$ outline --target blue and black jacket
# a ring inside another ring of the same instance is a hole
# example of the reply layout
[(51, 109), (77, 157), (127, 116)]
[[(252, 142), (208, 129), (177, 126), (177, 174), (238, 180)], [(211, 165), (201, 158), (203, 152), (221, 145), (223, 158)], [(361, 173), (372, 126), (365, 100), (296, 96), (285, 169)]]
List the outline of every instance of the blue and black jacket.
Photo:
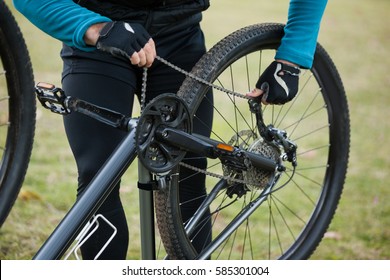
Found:
[[(125, 20), (143, 22), (151, 36), (165, 25), (173, 24), (189, 18), (200, 21), (201, 19), (200, 13), (209, 7), (209, 0), (109, 0), (105, 1), (91, 0), (14, 0), (15, 7), (40, 29), (68, 45), (86, 51), (94, 50), (94, 48), (86, 45), (83, 38), (86, 31), (92, 24), (117, 20)], [(291, 0), (289, 9), (288, 18), (282, 43), (278, 49), (275, 58), (288, 60), (297, 64), (304, 68), (311, 68), (322, 16), (328, 0)]]

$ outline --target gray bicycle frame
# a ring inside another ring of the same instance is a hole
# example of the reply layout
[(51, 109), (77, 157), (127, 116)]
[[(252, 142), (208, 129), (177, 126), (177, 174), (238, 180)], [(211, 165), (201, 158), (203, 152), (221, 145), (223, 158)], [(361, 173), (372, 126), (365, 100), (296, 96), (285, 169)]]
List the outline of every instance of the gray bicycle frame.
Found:
[[(115, 186), (119, 181), (121, 177), (134, 160), (136, 156), (135, 134), (137, 122), (137, 119), (131, 119), (128, 123), (128, 128), (129, 132), (97, 174), (80, 197), (33, 258), (36, 260), (47, 260), (60, 259), (65, 253), (84, 226), (91, 218)], [(155, 259), (155, 236), (154, 221), (153, 198), (153, 191), (140, 190), (140, 219), (142, 259)], [(150, 182), (151, 176), (148, 170), (139, 163), (139, 183), (146, 183)]]
[[(92, 217), (119, 181), (121, 177), (137, 156), (136, 145), (136, 130), (138, 119), (134, 118), (128, 118), (118, 113), (69, 97), (66, 105), (74, 111), (82, 113), (114, 127), (126, 130), (128, 133), (80, 196), (70, 210), (36, 254), (33, 259), (40, 260), (60, 259), (65, 253), (83, 228)], [(148, 190), (139, 189), (140, 209), (141, 253), (142, 259), (149, 260), (156, 259), (155, 244), (153, 189)], [(173, 129), (165, 128), (156, 132), (164, 141), (181, 148), (209, 157), (216, 158), (213, 147), (219, 142), (199, 136), (195, 136)], [(256, 203), (238, 216), (225, 230), (217, 242), (212, 242), (205, 254), (209, 254), (239, 226), (265, 199), (265, 194)], [(278, 166), (275, 162), (262, 156), (246, 153), (254, 166), (270, 171), (275, 171)], [(152, 183), (152, 175), (140, 162), (138, 166), (139, 185), (146, 185)], [(198, 210), (187, 231), (192, 230), (200, 216)], [(208, 206), (207, 199), (199, 211), (204, 211)], [(52, 101), (52, 95), (45, 99)], [(170, 133), (163, 133), (166, 129)], [(263, 192), (269, 191), (267, 187)], [(209, 256), (202, 255), (201, 258)]]

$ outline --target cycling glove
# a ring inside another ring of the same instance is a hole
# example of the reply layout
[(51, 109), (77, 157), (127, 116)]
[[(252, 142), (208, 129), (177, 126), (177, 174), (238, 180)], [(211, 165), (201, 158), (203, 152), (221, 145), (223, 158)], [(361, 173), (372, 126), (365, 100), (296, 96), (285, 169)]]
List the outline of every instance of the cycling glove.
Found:
[(96, 45), (97, 49), (110, 53), (114, 56), (119, 57), (125, 57), (129, 59), (136, 52), (138, 52), (144, 47), (151, 37), (141, 24), (134, 23), (130, 24), (126, 22), (117, 21), (117, 22), (113, 21), (106, 24), (102, 29)]
[(262, 101), (267, 103), (274, 104), (283, 104), (293, 99), (296, 95), (298, 91), (298, 83), (300, 71), (298, 67), (291, 66), (280, 62), (274, 61), (267, 68), (262, 74), (256, 84), (256, 87), (264, 92), (261, 96)]

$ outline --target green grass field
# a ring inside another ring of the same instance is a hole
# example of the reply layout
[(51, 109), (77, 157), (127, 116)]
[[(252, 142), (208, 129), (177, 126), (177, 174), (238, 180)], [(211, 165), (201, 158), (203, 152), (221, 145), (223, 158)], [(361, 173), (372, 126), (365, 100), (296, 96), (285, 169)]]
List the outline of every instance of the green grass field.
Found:
[[(324, 239), (311, 259), (390, 259), (390, 189), (385, 181), (390, 172), (390, 147), (388, 143), (390, 136), (390, 112), (387, 107), (390, 103), (388, 70), (390, 63), (389, 51), (390, 43), (390, 23), (388, 17), (390, 2), (386, 0), (341, 0), (329, 2), (323, 21), (319, 40), (332, 57), (340, 72), (349, 100), (351, 123), (351, 147), (349, 169), (344, 192), (334, 219)], [(38, 106), (37, 115), (37, 126), (34, 148), (27, 176), (21, 193), (8, 219), (0, 231), (0, 259), (30, 259), (64, 215), (74, 200), (77, 174), (73, 157), (68, 146), (64, 132), (61, 117), (45, 111)], [(259, 0), (233, 1), (229, 0), (211, 0), (212, 8), (204, 14), (203, 26), (209, 47), (239, 27), (259, 22), (285, 22), (288, 0), (273, 1)], [(61, 44), (38, 30), (19, 14), (15, 13), (27, 42), (32, 60), (36, 82), (44, 81), (60, 85), (61, 63), (59, 56)], [(138, 198), (135, 178), (137, 171), (136, 167), (131, 167), (123, 178), (122, 196), (130, 226), (131, 242), (127, 258), (139, 259)]]

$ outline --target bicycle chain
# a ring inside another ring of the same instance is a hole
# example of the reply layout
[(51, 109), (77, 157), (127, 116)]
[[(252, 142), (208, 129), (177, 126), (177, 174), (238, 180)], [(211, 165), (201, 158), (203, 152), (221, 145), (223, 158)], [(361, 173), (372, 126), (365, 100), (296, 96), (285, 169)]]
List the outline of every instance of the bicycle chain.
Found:
[[(185, 70), (173, 64), (159, 56), (156, 56), (156, 60), (157, 60), (182, 74), (203, 84), (233, 96), (245, 99), (250, 99), (246, 95), (224, 88), (209, 82), (201, 78), (196, 76)], [(212, 177), (229, 181), (241, 184), (251, 184), (243, 180), (234, 178), (227, 176), (214, 173), (193, 166), (182, 162), (178, 163), (182, 166), (192, 170)], [(147, 70), (146, 66), (143, 71), (141, 93), (141, 115), (145, 107), (146, 99)]]
[(203, 79), (192, 74), (162, 58), (158, 56), (157, 55), (156, 59), (170, 67), (175, 70), (185, 75), (186, 76), (191, 78), (201, 83), (218, 90), (229, 94), (238, 97), (245, 99), (250, 99), (246, 95), (230, 90), (227, 89), (209, 82)]
[(146, 103), (146, 95), (147, 77), (147, 70), (149, 70), (145, 67), (144, 66), (143, 71), (142, 79), (141, 94), (140, 107), (141, 115), (145, 107)]
[[(196, 76), (185, 70), (175, 65), (163, 58), (159, 56), (156, 56), (156, 60), (157, 60), (182, 74), (195, 80), (203, 84), (223, 92), (231, 95), (237, 97), (250, 100), (250, 97), (247, 96), (243, 94), (230, 90), (214, 84), (207, 81), (206, 80)], [(146, 92), (147, 74), (147, 70), (146, 66), (143, 70), (142, 80), (141, 95), (141, 114), (143, 109), (145, 107), (146, 97)]]
[(184, 162), (180, 162), (179, 164), (184, 167), (192, 170), (206, 175), (212, 177), (225, 180), (227, 181), (236, 183), (241, 184), (255, 184), (244, 180), (233, 178), (229, 176), (222, 175), (210, 172), (203, 169), (201, 169), (185, 163)]

